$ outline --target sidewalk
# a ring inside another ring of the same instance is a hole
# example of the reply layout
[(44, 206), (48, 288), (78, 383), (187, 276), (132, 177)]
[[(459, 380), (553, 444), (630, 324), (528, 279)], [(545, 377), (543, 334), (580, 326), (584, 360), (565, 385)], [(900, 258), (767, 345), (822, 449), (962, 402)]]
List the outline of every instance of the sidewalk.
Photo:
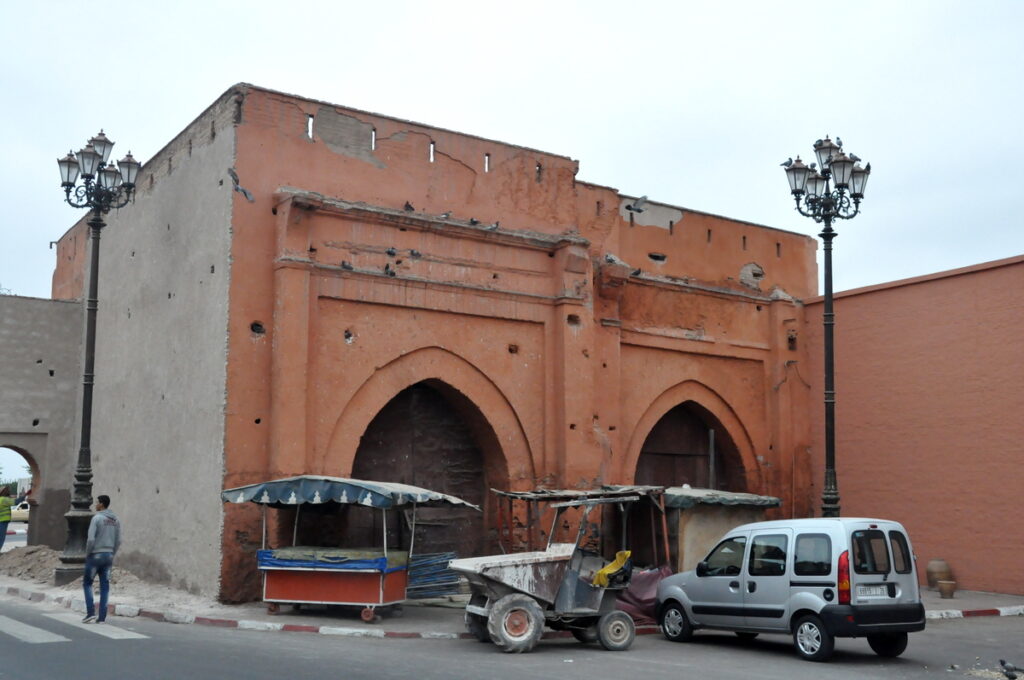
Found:
[[(193, 600), (189, 606), (148, 608), (146, 602), (119, 597), (114, 586), (109, 613), (113, 616), (134, 617), (141, 616), (159, 621), (266, 631), (305, 632), (354, 637), (393, 638), (473, 639), (465, 630), (463, 622), (465, 596), (408, 602), (404, 605), (400, 616), (390, 616), (385, 609), (376, 623), (366, 623), (361, 620), (358, 608), (321, 607), (310, 605), (297, 609), (283, 605), (278, 614), (270, 614), (263, 603), (227, 605), (212, 602), (196, 603), (194, 597), (183, 594), (184, 600)], [(1024, 616), (1024, 596), (968, 591), (958, 591), (953, 599), (941, 599), (936, 591), (922, 589), (922, 597), (928, 619), (965, 618), (979, 616)], [(80, 591), (0, 576), (0, 595), (19, 597), (30, 602), (44, 602), (84, 612), (84, 600)], [(641, 626), (637, 630), (638, 634), (658, 633), (656, 625)], [(568, 633), (547, 630), (544, 638), (568, 636)]]

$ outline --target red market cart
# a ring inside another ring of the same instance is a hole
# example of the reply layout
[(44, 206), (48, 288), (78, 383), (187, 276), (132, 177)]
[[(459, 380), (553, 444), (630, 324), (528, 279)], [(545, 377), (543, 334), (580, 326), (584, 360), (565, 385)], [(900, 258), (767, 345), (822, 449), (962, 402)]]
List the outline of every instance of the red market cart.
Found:
[[(346, 605), (362, 607), (362, 618), (369, 622), (375, 619), (375, 608), (400, 604), (407, 599), (408, 569), (414, 550), (416, 507), (447, 505), (460, 506), (479, 511), (478, 507), (454, 496), (404, 484), (331, 477), (302, 475), (224, 490), (221, 495), (224, 502), (238, 503), (253, 502), (264, 506), (263, 547), (257, 553), (258, 567), (263, 576), (263, 598), (271, 612), (276, 612), (281, 603)], [(302, 507), (307, 504), (320, 505), (329, 503), (359, 506), (382, 513), (382, 540), (380, 545), (353, 548), (293, 545), (298, 533), (298, 520)], [(266, 507), (281, 509), (295, 507), (296, 513), (292, 547), (267, 548)], [(411, 509), (408, 549), (388, 545), (388, 511)]]

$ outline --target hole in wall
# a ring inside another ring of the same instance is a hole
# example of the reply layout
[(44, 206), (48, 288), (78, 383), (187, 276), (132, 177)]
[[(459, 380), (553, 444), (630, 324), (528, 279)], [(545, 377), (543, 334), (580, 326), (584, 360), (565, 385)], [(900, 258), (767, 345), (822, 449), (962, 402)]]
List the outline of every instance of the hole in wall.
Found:
[(782, 248), (781, 247), (781, 243), (777, 242), (776, 245), (776, 253), (777, 257), (781, 257), (781, 252)]
[(256, 418), (254, 421), (255, 424), (261, 424), (261, 418)]
[(265, 333), (265, 328), (262, 323), (258, 321), (251, 322), (250, 329), (254, 334), (261, 335)]
[(795, 330), (789, 330), (787, 333), (787, 346), (790, 351), (794, 351), (797, 350), (797, 334)]
[(614, 431), (616, 430), (616, 426), (612, 425), (614, 426), (609, 426), (609, 431)]
[(313, 140), (313, 129), (314, 115), (310, 114), (307, 114), (306, 134), (308, 139)]
[(600, 216), (602, 213), (603, 206), (601, 201), (596, 201), (596, 204), (595, 211), (596, 216)]
[(497, 273), (493, 273), (492, 275), (492, 279), (496, 279), (495, 280), (499, 278), (499, 274)]
[(712, 230), (708, 228), (707, 232), (706, 239), (709, 244), (712, 240)]
[(490, 170), (490, 162), (491, 158), (489, 153), (484, 153), (484, 172), (489, 174)]
[(651, 252), (647, 254), (650, 260), (657, 262), (665, 262), (667, 259), (667, 254), (655, 252)]
[(210, 273), (215, 273), (215, 265), (211, 265), (210, 268)]
[(573, 423), (569, 425), (569, 429), (571, 430), (575, 430), (576, 429), (576, 425), (577, 424)]
[(742, 249), (745, 250), (747, 249), (747, 238), (744, 234), (744, 236), (742, 236)]
[(167, 162), (167, 169), (168, 175), (172, 174), (173, 170), (173, 159), (172, 157), (168, 157)]
[(519, 350), (519, 348), (517, 344), (509, 344), (508, 347), (508, 352), (511, 354), (517, 354)]
[(210, 135), (211, 141), (216, 138), (216, 134), (215, 121), (211, 121), (210, 128)]
[(674, 221), (670, 220), (669, 223), (669, 233), (672, 234), (674, 233)]
[(37, 359), (35, 363), (39, 364), (43, 363), (43, 360), (41, 359)]
[(33, 427), (35, 427), (39, 425), (40, 420), (38, 419), (33, 419), (32, 424)]
[(54, 377), (55, 373), (56, 372), (52, 369), (51, 368), (48, 372), (50, 377)]
[(355, 337), (353, 333), (352, 333), (350, 329), (346, 329), (343, 334), (344, 339), (347, 344), (353, 344)]
[(435, 144), (432, 140), (429, 144), (429, 162), (435, 162)]
[(187, 150), (188, 156), (191, 157), (192, 153), (192, 148), (193, 144), (191, 139), (188, 140)]
[(272, 215), (276, 215), (278, 214), (278, 210), (276, 206), (271, 209)]
[(370, 143), (370, 147), (371, 151), (376, 150), (377, 142), (377, 132), (375, 128), (371, 128)]
[(542, 164), (538, 161), (535, 167), (535, 180), (538, 184), (542, 181), (542, 177), (543, 169)]
[(576, 327), (581, 325), (581, 321), (579, 315), (575, 314), (569, 314), (567, 317), (567, 321), (568, 325)]
[(761, 310), (762, 312), (762, 306), (760, 305), (756, 305), (756, 311), (760, 312)]

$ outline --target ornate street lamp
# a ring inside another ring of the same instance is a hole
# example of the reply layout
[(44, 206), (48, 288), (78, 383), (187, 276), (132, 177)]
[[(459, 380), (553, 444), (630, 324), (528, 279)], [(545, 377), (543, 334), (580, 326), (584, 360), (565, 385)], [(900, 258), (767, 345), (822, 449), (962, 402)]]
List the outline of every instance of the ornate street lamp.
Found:
[(828, 136), (813, 143), (817, 162), (807, 166), (799, 158), (783, 163), (798, 212), (824, 226), (820, 235), (824, 243), (824, 358), (825, 378), (824, 395), (825, 417), (825, 480), (822, 498), (822, 515), (826, 517), (839, 517), (840, 509), (835, 467), (835, 409), (832, 266), (832, 240), (838, 233), (831, 228), (835, 219), (851, 219), (857, 215), (870, 171), (870, 163), (862, 168), (856, 155), (843, 153), (841, 140), (837, 137), (834, 143)]
[(66, 584), (81, 575), (84, 566), (88, 526), (92, 515), (90, 511), (92, 486), (91, 451), (90, 446), (95, 347), (100, 230), (105, 226), (103, 215), (128, 204), (134, 197), (135, 184), (141, 165), (130, 153), (115, 166), (108, 161), (114, 144), (101, 131), (76, 154), (71, 153), (57, 160), (67, 203), (76, 208), (87, 208), (92, 211), (89, 221), (91, 244), (88, 296), (86, 306), (86, 331), (80, 444), (71, 507), (65, 515), (68, 525), (68, 533), (64, 550), (60, 557), (61, 563), (55, 570), (56, 585)]

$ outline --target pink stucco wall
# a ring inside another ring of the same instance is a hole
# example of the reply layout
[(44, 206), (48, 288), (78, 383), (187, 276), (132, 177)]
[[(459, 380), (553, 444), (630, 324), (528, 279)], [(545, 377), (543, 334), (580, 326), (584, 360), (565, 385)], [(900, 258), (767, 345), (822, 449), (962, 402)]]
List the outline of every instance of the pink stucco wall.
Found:
[[(949, 561), (960, 588), (1024, 594), (1024, 571), (1019, 567), (1024, 540), (1020, 522), (1024, 482), (1024, 255), (933, 275), (840, 293), (836, 299), (837, 474), (843, 515), (891, 518), (903, 522), (910, 532), (922, 574), (929, 559), (938, 557)], [(808, 301), (805, 335), (814, 369), (805, 378), (812, 384), (812, 502), (819, 513), (824, 464), (823, 442), (821, 298)]]

